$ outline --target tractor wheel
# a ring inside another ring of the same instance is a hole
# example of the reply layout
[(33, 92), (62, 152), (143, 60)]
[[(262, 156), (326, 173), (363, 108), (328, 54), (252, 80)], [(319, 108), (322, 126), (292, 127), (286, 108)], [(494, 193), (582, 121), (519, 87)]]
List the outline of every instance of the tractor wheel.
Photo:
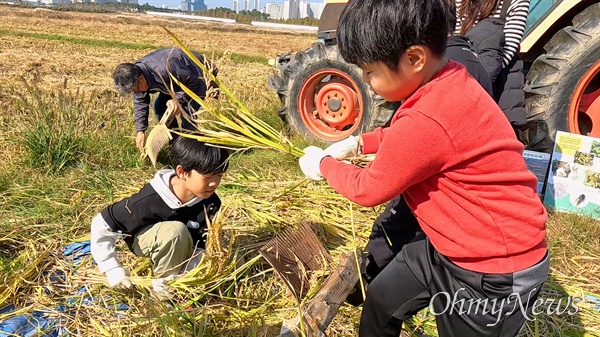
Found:
[(398, 106), (398, 103), (391, 103), (374, 94), (362, 79), (362, 73), (359, 67), (343, 62), (336, 45), (327, 46), (322, 43), (316, 42), (308, 49), (291, 56), (278, 57), (279, 74), (270, 76), (269, 85), (272, 89), (276, 90), (283, 105), (279, 112), (280, 116), (288, 126), (288, 130), (304, 135), (308, 138), (319, 139), (331, 142), (343, 139), (351, 135), (356, 135), (361, 132), (370, 131), (376, 127), (385, 125), (389, 120)]
[(573, 26), (564, 28), (556, 33), (544, 47), (546, 53), (535, 60), (528, 73), (525, 89), (526, 97), (526, 108), (529, 125), (526, 142), (528, 149), (548, 152), (552, 151), (555, 134), (558, 130), (596, 137), (600, 137), (600, 2), (589, 7), (573, 18)]

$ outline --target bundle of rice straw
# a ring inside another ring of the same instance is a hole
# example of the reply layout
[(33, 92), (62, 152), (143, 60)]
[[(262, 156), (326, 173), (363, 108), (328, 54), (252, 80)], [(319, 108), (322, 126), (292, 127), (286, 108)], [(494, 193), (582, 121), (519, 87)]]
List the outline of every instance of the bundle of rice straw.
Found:
[(171, 32), (167, 28), (163, 27), (190, 59), (198, 65), (203, 72), (207, 80), (215, 82), (221, 90), (233, 104), (233, 109), (228, 114), (220, 112), (182, 84), (176, 78), (170, 75), (174, 82), (178, 85), (193, 99), (200, 104), (202, 110), (215, 119), (193, 120), (198, 129), (193, 133), (174, 132), (180, 135), (213, 145), (236, 150), (243, 150), (253, 148), (260, 148), (271, 149), (298, 156), (303, 156), (303, 151), (294, 146), (286, 136), (252, 114), (208, 68), (206, 64), (199, 61), (193, 53)]

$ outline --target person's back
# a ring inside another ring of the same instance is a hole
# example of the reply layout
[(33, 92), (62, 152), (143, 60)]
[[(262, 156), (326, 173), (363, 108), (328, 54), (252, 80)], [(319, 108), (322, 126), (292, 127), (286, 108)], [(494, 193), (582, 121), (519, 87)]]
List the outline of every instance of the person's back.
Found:
[[(145, 145), (151, 99), (150, 95), (154, 93), (158, 94), (154, 102), (154, 112), (159, 122), (168, 109), (173, 115), (183, 112), (190, 114), (201, 106), (184, 91), (183, 86), (203, 99), (208, 95), (208, 97), (217, 98), (219, 94), (218, 87), (214, 81), (207, 75), (203, 73), (202, 69), (182, 50), (178, 48), (164, 48), (152, 52), (133, 63), (123, 63), (117, 66), (113, 74), (114, 86), (123, 94), (133, 94), (134, 106), (134, 120), (137, 133), (136, 140), (137, 147), (142, 150)], [(197, 52), (191, 52), (195, 57), (208, 68), (215, 77), (218, 73), (217, 67)], [(187, 118), (183, 118), (181, 128), (192, 131), (197, 128)], [(178, 126), (177, 121), (173, 119), (167, 126), (171, 128)]]
[[(202, 69), (187, 56), (184, 51), (178, 48), (163, 48), (152, 52), (136, 61), (135, 64), (140, 67), (145, 75), (151, 75), (147, 79), (149, 83), (149, 89), (154, 91), (168, 93), (172, 80), (170, 76), (172, 75), (185, 84), (192, 85), (189, 89), (200, 94), (204, 97), (206, 86), (202, 87), (204, 75)], [(205, 62), (203, 56), (197, 52), (193, 52), (200, 62)], [(177, 93), (182, 91), (176, 83), (172, 83)], [(212, 64), (206, 63), (207, 68), (211, 68)]]
[(468, 73), (475, 78), (480, 85), (481, 85), (492, 98), (494, 94), (493, 91), (492, 83), (487, 72), (481, 63), (477, 54), (473, 51), (467, 38), (462, 36), (449, 36), (446, 49), (446, 57), (451, 60), (458, 62), (465, 66)]
[(446, 45), (446, 57), (451, 60), (461, 63), (465, 66), (469, 74), (475, 78), (484, 89), (488, 92), (491, 97), (494, 97), (494, 92), (492, 82), (486, 69), (482, 64), (476, 49), (475, 49), (470, 41), (465, 36), (457, 35), (454, 32), (457, 20), (456, 17), (456, 5), (448, 0), (446, 1), (448, 13), (448, 39)]
[(516, 132), (527, 124), (524, 105), (525, 99), (523, 88), (525, 81), (525, 77), (523, 73), (523, 63), (518, 54), (520, 44), (524, 35), (530, 0), (487, 0), (483, 1), (465, 0), (454, 0), (458, 14), (455, 33), (466, 36), (473, 44), (479, 55), (482, 64), (488, 73), (494, 89), (494, 98), (513, 126)]
[[(435, 163), (442, 164), (433, 173), (414, 185), (406, 186), (405, 198), (425, 232), (440, 252), (462, 267), (483, 272), (513, 272), (538, 261), (545, 253), (545, 223), (547, 216), (537, 197), (535, 176), (526, 169), (522, 156), (523, 146), (515, 137), (512, 129), (502, 112), (476, 81), (469, 77), (459, 65), (449, 62), (445, 71), (417, 91), (399, 109), (386, 136), (399, 136), (405, 138), (403, 146), (409, 147), (414, 146), (415, 153), (426, 153), (423, 160), (427, 161), (435, 157)], [(424, 142), (423, 136), (407, 137), (401, 125), (403, 118), (411, 119), (426, 118), (440, 127), (426, 130), (430, 144), (406, 144), (409, 137)], [(414, 158), (406, 165), (427, 166), (427, 162)], [(535, 247), (529, 258), (518, 257)], [(440, 223), (452, 223), (454, 226), (434, 226)], [(527, 221), (531, 226), (523, 226), (523, 221)], [(488, 132), (478, 132), (474, 130), (488, 130)], [(440, 109), (440, 104), (447, 109)], [(397, 131), (394, 126), (398, 121)]]

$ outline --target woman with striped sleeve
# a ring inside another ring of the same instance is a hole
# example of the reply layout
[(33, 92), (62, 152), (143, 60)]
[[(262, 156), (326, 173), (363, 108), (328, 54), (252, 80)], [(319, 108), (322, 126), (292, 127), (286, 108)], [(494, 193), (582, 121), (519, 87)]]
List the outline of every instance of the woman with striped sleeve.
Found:
[(525, 80), (523, 72), (523, 63), (518, 54), (521, 42), (525, 32), (530, 0), (454, 0), (457, 16), (455, 34), (466, 36), (474, 45), (480, 56), (480, 60), (486, 69), (494, 86), (494, 97), (516, 131), (522, 128), (526, 125), (523, 88)]

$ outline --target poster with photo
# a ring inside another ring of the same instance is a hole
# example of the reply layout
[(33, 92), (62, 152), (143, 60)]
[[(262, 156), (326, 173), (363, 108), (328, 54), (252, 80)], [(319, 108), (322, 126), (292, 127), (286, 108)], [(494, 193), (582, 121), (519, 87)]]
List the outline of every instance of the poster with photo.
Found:
[(544, 198), (544, 204), (559, 211), (574, 212), (600, 220), (600, 139), (591, 137), (573, 134), (559, 131), (556, 135), (556, 140), (550, 163)]

